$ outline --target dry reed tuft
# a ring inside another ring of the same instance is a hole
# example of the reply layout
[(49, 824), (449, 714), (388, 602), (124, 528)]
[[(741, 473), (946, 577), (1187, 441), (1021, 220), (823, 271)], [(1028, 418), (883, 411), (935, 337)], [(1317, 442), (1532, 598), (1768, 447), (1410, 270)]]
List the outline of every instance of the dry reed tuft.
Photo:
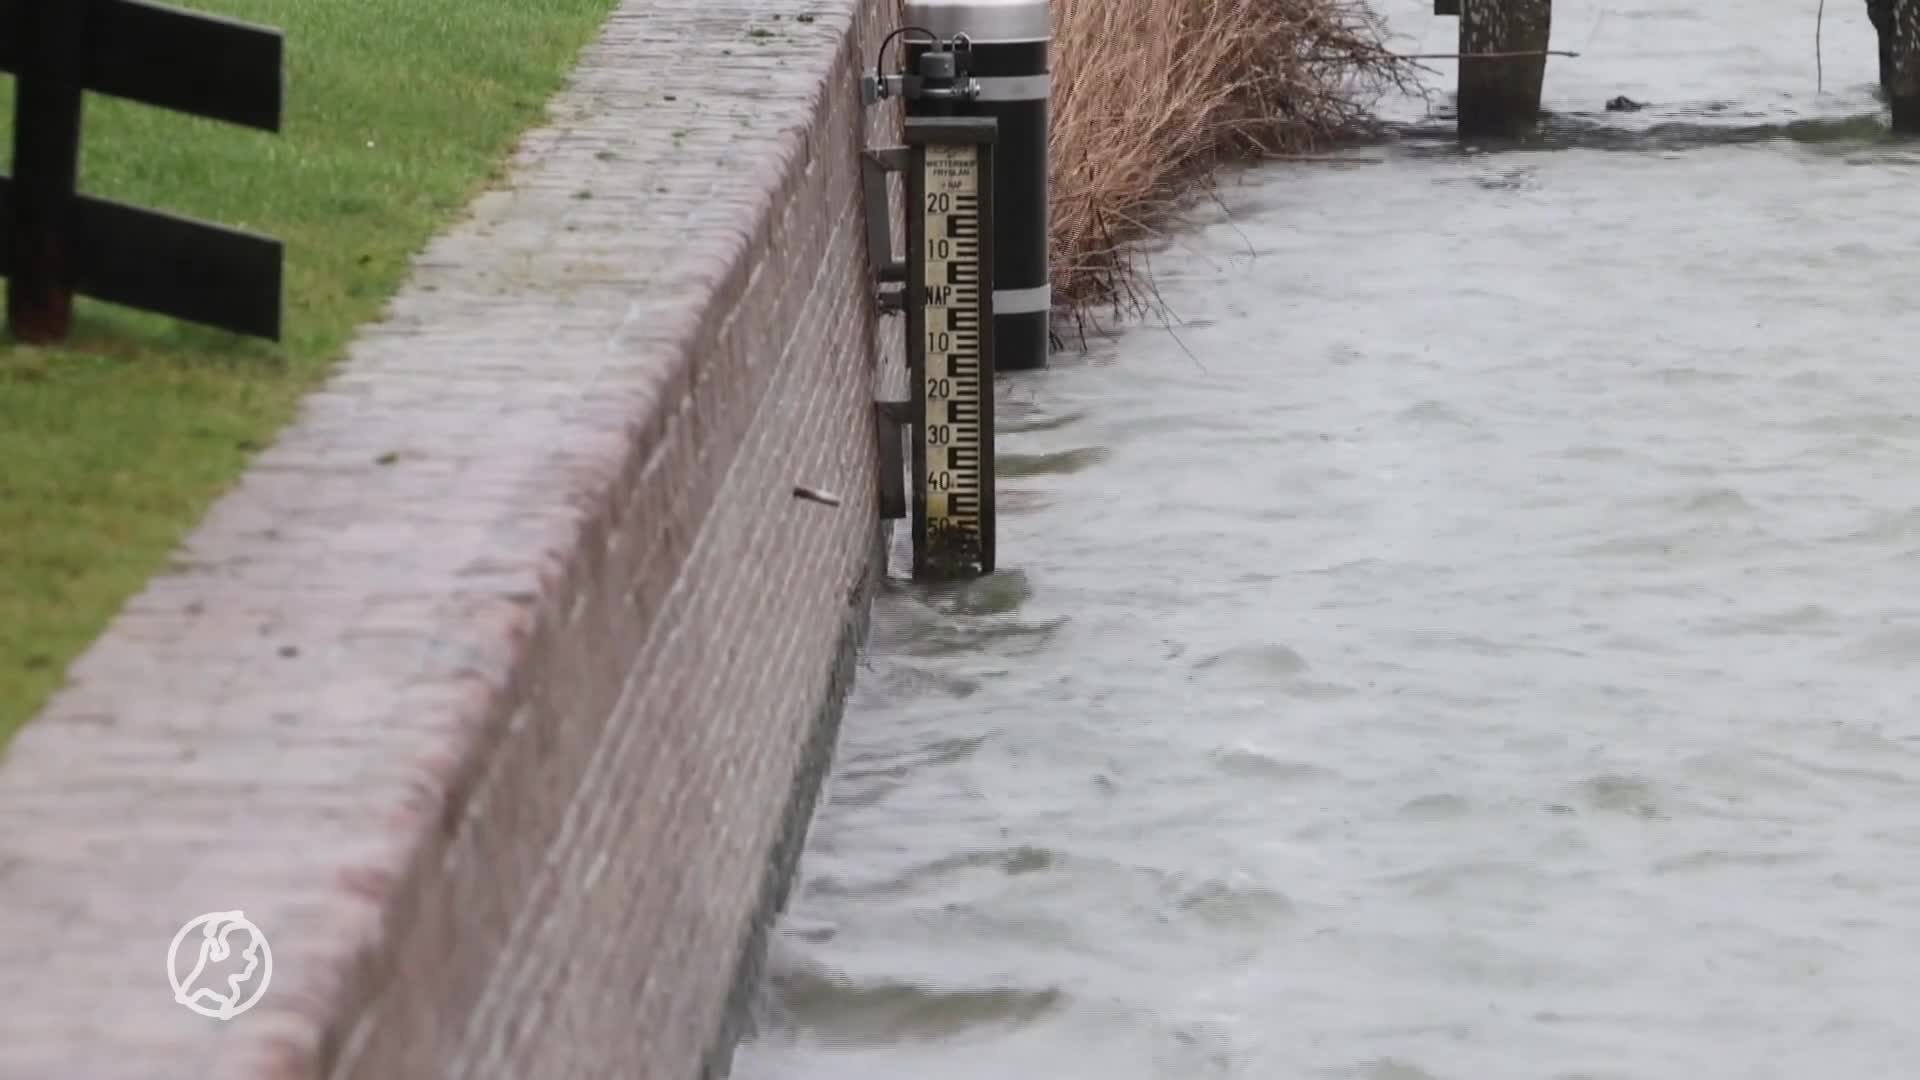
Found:
[(1383, 24), (1362, 0), (1054, 0), (1050, 242), (1056, 315), (1084, 321), (1089, 310), (1103, 306), (1136, 314), (1148, 307), (1129, 247), (1178, 206), (1216, 167), (1229, 161), (1314, 151), (1370, 130), (1369, 105), (1386, 88), (1409, 85), (1414, 67), (1386, 51)]

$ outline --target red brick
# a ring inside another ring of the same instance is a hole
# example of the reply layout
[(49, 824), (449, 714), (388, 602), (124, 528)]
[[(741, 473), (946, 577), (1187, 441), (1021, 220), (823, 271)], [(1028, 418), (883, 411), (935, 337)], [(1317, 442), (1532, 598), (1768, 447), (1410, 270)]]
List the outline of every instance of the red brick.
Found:
[[(611, 19), (543, 128), (515, 151), (516, 185), (478, 200), (468, 221), (431, 244), (384, 323), (365, 330), (338, 374), (188, 540), (175, 567), (129, 604), (0, 766), (0, 985), (33, 988), (0, 1013), (0, 1076), (234, 1080), (453, 1076), (694, 1078), (724, 1065), (731, 1035), (730, 996), (752, 959), (811, 799), (875, 554), (874, 389), (900, 383), (897, 322), (877, 326), (867, 280), (857, 152), (890, 137), (892, 112), (862, 110), (856, 80), (895, 16), (885, 0), (826, 0), (804, 24), (779, 0), (628, 0)], [(277, 960), (271, 990), (253, 1012), (220, 1025), (172, 1003), (160, 959), (175, 929), (202, 911), (239, 907), (267, 931)], [(840, 493), (840, 509), (793, 499), (799, 482)]]

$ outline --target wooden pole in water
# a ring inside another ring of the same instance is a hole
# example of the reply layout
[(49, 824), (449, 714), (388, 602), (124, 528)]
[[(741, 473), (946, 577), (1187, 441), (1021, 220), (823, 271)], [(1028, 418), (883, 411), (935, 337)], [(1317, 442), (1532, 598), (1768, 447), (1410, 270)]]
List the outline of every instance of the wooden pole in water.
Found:
[(1891, 104), (1893, 130), (1905, 134), (1920, 134), (1920, 0), (1892, 0), (1892, 40), (1889, 61), (1890, 71), (1885, 88)]
[[(1552, 0), (1464, 0), (1460, 17), (1457, 110), (1460, 136), (1518, 137), (1527, 134), (1538, 121), (1550, 33)], [(1477, 55), (1491, 53), (1529, 53), (1534, 55), (1488, 58)]]
[(1875, 30), (1878, 41), (1878, 81), (1884, 92), (1891, 93), (1894, 33), (1893, 12), (1894, 0), (1866, 0), (1869, 19)]

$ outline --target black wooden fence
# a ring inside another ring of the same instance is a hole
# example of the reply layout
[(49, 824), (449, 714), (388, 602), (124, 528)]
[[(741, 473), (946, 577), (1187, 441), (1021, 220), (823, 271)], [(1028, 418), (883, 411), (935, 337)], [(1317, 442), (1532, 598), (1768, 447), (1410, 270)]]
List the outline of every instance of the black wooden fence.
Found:
[(277, 133), (282, 114), (282, 38), (278, 31), (139, 0), (0, 0), (0, 70), (16, 78), (12, 176), (0, 178), (0, 274), (6, 275), (8, 328), (23, 343), (53, 343), (68, 337), (74, 294), (278, 341), (282, 315), (282, 245), (275, 239), (79, 194), (77, 188), (83, 94), (92, 91), (202, 117)]

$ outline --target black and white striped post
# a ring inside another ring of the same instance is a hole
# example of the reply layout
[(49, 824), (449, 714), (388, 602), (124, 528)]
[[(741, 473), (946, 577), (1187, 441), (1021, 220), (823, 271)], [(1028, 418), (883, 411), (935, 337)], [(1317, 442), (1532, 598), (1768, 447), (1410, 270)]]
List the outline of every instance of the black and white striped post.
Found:
[[(990, 117), (997, 122), (993, 195), (996, 208), (993, 309), (996, 368), (1000, 371), (1043, 368), (1048, 360), (1050, 315), (1048, 157), (1051, 23), (1048, 0), (905, 0), (902, 25), (927, 31), (943, 40), (964, 36), (969, 49), (968, 69), (978, 89), (974, 97), (954, 103), (926, 103), (927, 114)], [(930, 45), (922, 40), (908, 39), (909, 71)], [(910, 98), (905, 105), (910, 116), (922, 106)]]

